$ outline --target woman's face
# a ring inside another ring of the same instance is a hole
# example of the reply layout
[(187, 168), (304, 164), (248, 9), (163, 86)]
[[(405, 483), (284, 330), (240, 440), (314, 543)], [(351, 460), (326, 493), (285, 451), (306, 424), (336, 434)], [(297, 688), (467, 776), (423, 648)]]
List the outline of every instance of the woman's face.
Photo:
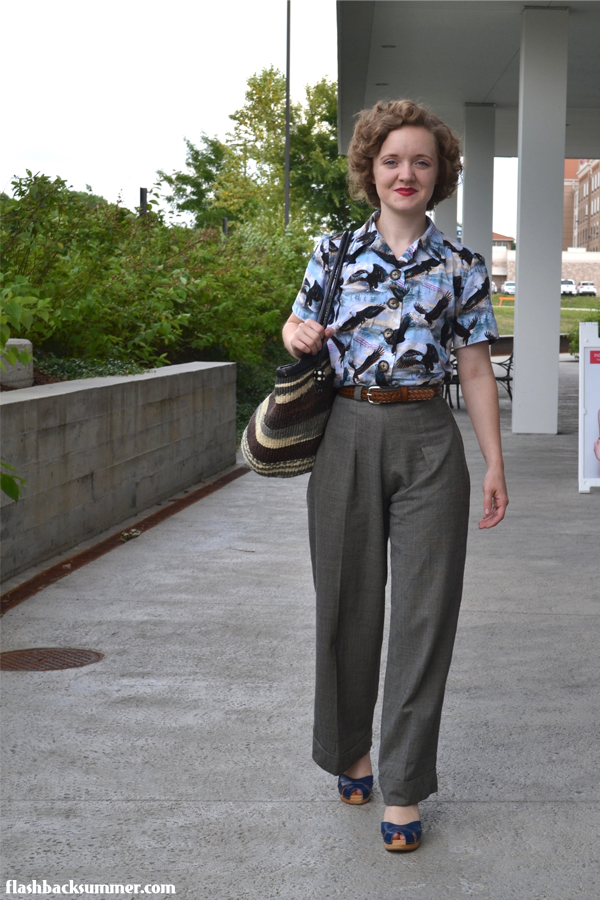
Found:
[(396, 216), (413, 218), (425, 214), (428, 203), (433, 193), (438, 175), (438, 156), (434, 137), (425, 127), (419, 126), (405, 125), (391, 132), (382, 145), (378, 154), (373, 161), (373, 181), (381, 202), (382, 212)]

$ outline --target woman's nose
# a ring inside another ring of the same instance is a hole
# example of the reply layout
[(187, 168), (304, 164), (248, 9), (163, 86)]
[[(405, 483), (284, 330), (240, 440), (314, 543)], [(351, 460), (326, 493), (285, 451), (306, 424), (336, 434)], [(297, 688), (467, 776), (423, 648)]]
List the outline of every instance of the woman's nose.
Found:
[(397, 173), (398, 178), (402, 181), (409, 181), (413, 179), (413, 172), (412, 168), (409, 163), (401, 163), (398, 168)]

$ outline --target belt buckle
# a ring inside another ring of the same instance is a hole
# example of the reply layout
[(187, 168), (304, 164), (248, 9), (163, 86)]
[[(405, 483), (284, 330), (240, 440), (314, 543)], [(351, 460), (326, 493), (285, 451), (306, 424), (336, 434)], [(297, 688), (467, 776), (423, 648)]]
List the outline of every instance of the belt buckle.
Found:
[(371, 399), (369, 395), (371, 391), (380, 391), (383, 389), (382, 388), (376, 385), (372, 385), (367, 388), (367, 393), (366, 398), (369, 403), (373, 405), (376, 405), (376, 401)]

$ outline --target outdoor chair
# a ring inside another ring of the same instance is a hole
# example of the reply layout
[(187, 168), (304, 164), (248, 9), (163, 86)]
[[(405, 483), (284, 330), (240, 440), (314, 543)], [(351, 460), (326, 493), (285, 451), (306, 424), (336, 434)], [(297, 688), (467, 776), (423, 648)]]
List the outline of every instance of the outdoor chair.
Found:
[(497, 363), (492, 357), (492, 366), (502, 370), (502, 374), (497, 374), (495, 369), (495, 377), (497, 382), (503, 385), (507, 392), (512, 403), (512, 382), (513, 378), (512, 374), (514, 350), (507, 359)]
[[(493, 357), (491, 361), (495, 376), (496, 381), (504, 386), (512, 403), (512, 386), (513, 374), (512, 376), (514, 350), (507, 359), (497, 362)], [(454, 407), (451, 394), (451, 388), (454, 386), (456, 390), (456, 406), (460, 410), (460, 381), (458, 373), (457, 362), (454, 352), (451, 357), (452, 374), (444, 384), (444, 398), (449, 404), (452, 409)], [(500, 374), (496, 374), (497, 369), (502, 370)]]
[(444, 388), (444, 398), (449, 404), (450, 408), (453, 408), (451, 393), (452, 386), (454, 386), (456, 390), (456, 404), (458, 409), (460, 409), (460, 382), (458, 372), (456, 355), (452, 353), (450, 361), (452, 366), (452, 375), (445, 381)]

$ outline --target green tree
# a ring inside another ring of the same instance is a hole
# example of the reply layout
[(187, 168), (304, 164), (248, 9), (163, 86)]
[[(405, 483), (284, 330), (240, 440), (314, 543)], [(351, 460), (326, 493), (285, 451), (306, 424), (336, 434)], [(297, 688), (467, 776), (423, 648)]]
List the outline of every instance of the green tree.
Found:
[(162, 170), (158, 171), (159, 185), (165, 185), (172, 192), (164, 197), (171, 207), (179, 212), (191, 214), (196, 228), (211, 227), (220, 227), (222, 219), (230, 211), (219, 207), (215, 197), (215, 187), (229, 149), (216, 138), (211, 138), (202, 133), (199, 148), (185, 138), (187, 171), (168, 174)]
[(347, 158), (339, 153), (337, 133), (337, 87), (335, 83), (325, 78), (313, 86), (306, 87), (306, 103), (297, 119), (291, 136), (290, 159), (290, 178), (292, 190), (309, 227), (316, 231), (339, 231), (351, 226), (359, 226), (373, 210), (367, 203), (357, 203), (349, 197), (347, 178), (348, 171)]
[(203, 134), (199, 146), (186, 139), (186, 171), (168, 174), (158, 170), (158, 188), (171, 191), (163, 195), (171, 207), (179, 213), (192, 213), (196, 227), (219, 226), (225, 215), (232, 224), (253, 221), (282, 215), (283, 190), (285, 110), (285, 78), (272, 67), (248, 78), (244, 105), (230, 116), (234, 126), (224, 143)]
[[(244, 105), (230, 116), (234, 125), (226, 140), (228, 152), (216, 186), (216, 195), (219, 203), (230, 210), (231, 217), (238, 221), (263, 221), (266, 230), (281, 230), (283, 226), (285, 135), (285, 77), (273, 66), (248, 78)], [(291, 104), (292, 122), (298, 114), (297, 105)]]
[[(219, 148), (218, 159), (212, 143), (203, 135), (200, 149), (187, 140), (186, 172), (176, 172), (169, 176), (159, 171), (161, 182), (174, 189), (167, 199), (179, 212), (195, 211), (194, 202), (202, 212), (196, 219), (198, 225), (206, 222), (211, 210), (218, 211), (217, 219), (226, 214), (232, 223), (255, 223), (267, 234), (280, 233), (283, 228), (285, 149), (285, 76), (272, 67), (248, 78), (244, 105), (230, 116), (234, 127)], [(313, 235), (326, 231), (335, 231), (363, 222), (372, 209), (366, 204), (356, 203), (349, 198), (347, 183), (347, 159), (337, 151), (337, 88), (334, 82), (324, 79), (307, 89), (305, 103), (291, 105), (291, 148), (291, 216), (297, 225)]]

